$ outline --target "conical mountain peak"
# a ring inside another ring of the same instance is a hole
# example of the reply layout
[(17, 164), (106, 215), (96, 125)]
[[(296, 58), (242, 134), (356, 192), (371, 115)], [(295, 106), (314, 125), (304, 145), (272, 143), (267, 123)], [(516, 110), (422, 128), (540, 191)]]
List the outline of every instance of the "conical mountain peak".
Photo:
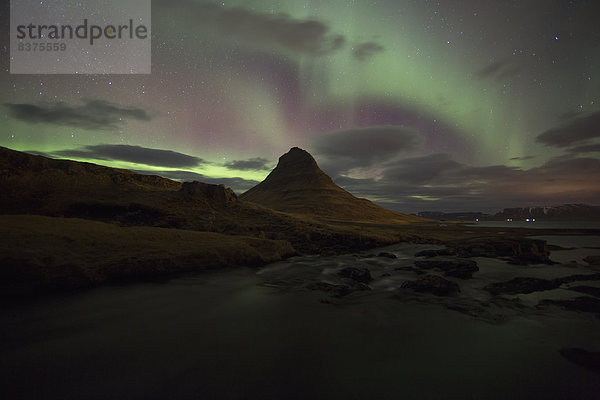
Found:
[(381, 208), (367, 200), (357, 198), (334, 183), (332, 179), (319, 168), (315, 160), (309, 152), (294, 146), (285, 154), (280, 157), (277, 167), (269, 174), (265, 180), (241, 195), (240, 199), (256, 203), (280, 211), (339, 220), (367, 221), (406, 222), (419, 218)]
[(280, 157), (277, 167), (280, 168), (296, 168), (301, 167), (308, 168), (318, 168), (317, 164), (315, 160), (310, 153), (298, 147), (293, 147), (286, 153)]
[(333, 182), (318, 166), (315, 160), (309, 152), (294, 146), (290, 151), (281, 156), (276, 167), (260, 185), (268, 184), (280, 188), (284, 187), (299, 186), (306, 189), (310, 188), (315, 189), (319, 187), (323, 189), (322, 185), (331, 186), (336, 186)]

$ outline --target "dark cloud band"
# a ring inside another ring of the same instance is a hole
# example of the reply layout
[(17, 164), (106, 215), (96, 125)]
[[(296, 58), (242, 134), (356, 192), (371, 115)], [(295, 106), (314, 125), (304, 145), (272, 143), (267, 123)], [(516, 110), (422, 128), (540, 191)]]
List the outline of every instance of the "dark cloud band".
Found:
[(359, 60), (363, 61), (368, 59), (372, 57), (376, 54), (384, 51), (386, 49), (378, 43), (370, 41), (372, 42), (367, 42), (361, 43), (353, 47), (353, 56)]
[(391, 125), (385, 125), (351, 129), (320, 134), (313, 140), (312, 149), (324, 159), (324, 171), (334, 174), (358, 167), (368, 167), (385, 162), (401, 154), (415, 150), (420, 146), (421, 140), (418, 134), (415, 130), (404, 127)]
[(271, 168), (269, 160), (263, 158), (257, 157), (259, 158), (253, 158), (246, 160), (235, 160), (231, 162), (224, 164), (226, 168), (234, 170), (254, 170), (258, 171), (263, 170), (268, 170)]
[(567, 123), (558, 127), (546, 131), (536, 137), (536, 141), (549, 146), (560, 147), (567, 147), (576, 144), (584, 144), (582, 142), (600, 137), (600, 111), (586, 116), (574, 119)]
[(205, 162), (202, 159), (181, 153), (168, 150), (153, 149), (138, 146), (101, 144), (86, 146), (81, 149), (71, 149), (53, 152), (52, 155), (56, 156), (83, 159), (110, 160), (115, 160), (154, 166), (177, 168), (190, 167), (195, 167)]
[(95, 130), (112, 130), (117, 129), (123, 124), (125, 119), (133, 119), (141, 121), (149, 121), (153, 118), (147, 111), (139, 108), (122, 106), (117, 104), (101, 100), (89, 100), (78, 106), (73, 106), (62, 103), (40, 103), (36, 104), (30, 103), (6, 103), (4, 104), (13, 118), (30, 123), (42, 123), (65, 126), (69, 126), (86, 129)]
[[(187, 14), (194, 17), (195, 25), (213, 30), (222, 34), (249, 44), (271, 49), (274, 47), (294, 53), (307, 54), (317, 56), (329, 54), (338, 50), (345, 44), (345, 36), (331, 33), (329, 27), (326, 23), (313, 19), (295, 19), (285, 14), (273, 14), (259, 13), (243, 8), (227, 8), (212, 4), (204, 4), (191, 1), (179, 2), (175, 4), (185, 6)], [(167, 7), (172, 7), (173, 2), (164, 2), (158, 3)]]

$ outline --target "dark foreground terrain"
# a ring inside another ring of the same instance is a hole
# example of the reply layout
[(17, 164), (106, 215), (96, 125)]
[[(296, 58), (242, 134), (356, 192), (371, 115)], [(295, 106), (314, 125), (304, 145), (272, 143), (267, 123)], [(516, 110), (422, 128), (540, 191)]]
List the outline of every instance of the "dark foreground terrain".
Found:
[(428, 220), (384, 209), (364, 199), (358, 199), (333, 183), (319, 168), (310, 154), (296, 147), (281, 157), (278, 165), (265, 180), (240, 198), (227, 187), (196, 182), (180, 182), (87, 163), (53, 159), (0, 148), (0, 233), (0, 295), (9, 296), (89, 288), (108, 282), (136, 281), (169, 277), (178, 273), (226, 267), (257, 266), (284, 259), (294, 254), (340, 254), (402, 242), (425, 243), (446, 243), (452, 255), (499, 255), (516, 263), (549, 262), (549, 251), (543, 242), (524, 239), (530, 234), (594, 234), (594, 230), (544, 230), (477, 228)]
[[(432, 255), (447, 250), (444, 246), (405, 243), (375, 250), (344, 255), (295, 257), (260, 268), (230, 268), (196, 274), (164, 282), (101, 287), (81, 293), (2, 304), (0, 338), (0, 397), (15, 399), (163, 399), (167, 398), (188, 399), (396, 399), (533, 398), (556, 399), (591, 399), (600, 394), (598, 293), (600, 268), (587, 263), (518, 265), (499, 258)], [(522, 284), (510, 284), (518, 276)]]

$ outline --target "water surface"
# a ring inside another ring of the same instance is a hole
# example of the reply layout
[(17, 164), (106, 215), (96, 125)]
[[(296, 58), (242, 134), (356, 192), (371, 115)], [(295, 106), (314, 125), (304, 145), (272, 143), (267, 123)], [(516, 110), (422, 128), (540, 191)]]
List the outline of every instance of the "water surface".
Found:
[[(478, 398), (495, 399), (518, 398), (591, 398), (600, 392), (600, 376), (563, 359), (557, 350), (572, 346), (600, 352), (600, 320), (591, 314), (569, 312), (553, 307), (539, 310), (534, 307), (539, 297), (523, 296), (526, 312), (494, 307), (488, 312), (506, 315), (504, 322), (494, 323), (445, 308), (444, 303), (469, 299), (486, 302), (490, 296), (480, 288), (489, 282), (517, 276), (570, 274), (563, 266), (513, 266), (497, 259), (476, 259), (481, 269), (471, 281), (456, 280), (461, 286), (461, 294), (455, 299), (396, 296), (403, 281), (417, 278), (412, 271), (396, 271), (395, 267), (413, 264), (415, 251), (433, 246), (402, 244), (385, 248), (398, 256), (395, 260), (365, 254), (330, 257), (299, 257), (258, 269), (236, 269), (208, 272), (159, 284), (142, 284), (100, 288), (81, 294), (51, 298), (18, 305), (2, 304), (0, 320), (0, 394), (2, 398), (22, 399), (317, 399)], [(371, 291), (358, 291), (341, 299), (306, 287), (307, 283), (320, 281), (341, 283), (337, 272), (344, 266), (367, 266), (375, 279)], [(546, 296), (567, 297), (577, 294), (560, 288)], [(589, 271), (583, 266), (569, 268), (569, 272)]]

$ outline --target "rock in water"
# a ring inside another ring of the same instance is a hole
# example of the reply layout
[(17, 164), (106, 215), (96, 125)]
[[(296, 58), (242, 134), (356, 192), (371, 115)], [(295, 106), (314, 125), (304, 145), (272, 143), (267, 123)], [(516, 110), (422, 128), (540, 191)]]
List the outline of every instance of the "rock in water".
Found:
[(596, 266), (594, 267), (600, 266), (600, 256), (588, 256), (582, 260), (587, 263), (591, 266)]
[(460, 292), (460, 287), (456, 283), (435, 275), (427, 275), (416, 280), (404, 282), (401, 287), (411, 289), (418, 292), (425, 292), (432, 293), (437, 296), (448, 296)]
[(340, 285), (332, 284), (324, 282), (317, 282), (307, 285), (307, 289), (312, 290), (318, 290), (327, 292), (331, 293), (336, 297), (342, 297), (347, 295), (351, 292), (351, 288), (346, 285)]
[(600, 280), (600, 273), (595, 274), (578, 274), (549, 280), (547, 279), (531, 277), (516, 277), (509, 281), (492, 283), (484, 287), (484, 289), (495, 295), (500, 294), (526, 294), (538, 291), (552, 290), (558, 288), (563, 284), (579, 281), (583, 281)]
[(444, 272), (445, 275), (464, 279), (471, 279), (473, 273), (480, 270), (479, 269), (476, 262), (471, 260), (459, 259), (453, 261), (443, 260), (421, 261), (415, 261), (415, 266), (420, 269), (438, 269)]
[(347, 267), (342, 269), (339, 273), (340, 276), (352, 279), (358, 282), (365, 283), (372, 281), (372, 277), (369, 270), (366, 268)]
[(507, 258), (511, 263), (522, 265), (540, 263), (551, 264), (552, 262), (549, 258), (549, 251), (546, 241), (537, 239), (521, 238), (473, 238), (470, 239), (454, 241), (447, 244), (450, 252), (461, 257), (476, 257)]
[(551, 305), (555, 305), (563, 308), (570, 311), (574, 311), (595, 313), (600, 318), (600, 300), (596, 298), (585, 296), (581, 296), (573, 299), (567, 300), (552, 300), (548, 299), (540, 301), (539, 304), (540, 306)]
[(452, 255), (451, 251), (448, 249), (442, 249), (440, 250), (423, 250), (415, 254), (415, 257), (428, 257), (428, 258), (440, 256), (448, 256)]
[(538, 291), (552, 290), (558, 288), (562, 283), (558, 280), (549, 280), (540, 278), (528, 277), (516, 277), (509, 281), (492, 283), (484, 287), (483, 289), (495, 295), (500, 294), (526, 294)]
[(573, 287), (570, 287), (566, 289), (570, 290), (590, 295), (595, 297), (600, 298), (600, 287), (584, 286), (577, 286)]
[(564, 348), (559, 351), (562, 356), (568, 360), (587, 369), (595, 372), (600, 374), (600, 352), (593, 352), (582, 349), (576, 348)]
[(395, 254), (387, 252), (381, 252), (377, 255), (377, 257), (386, 258), (395, 259), (398, 257)]

